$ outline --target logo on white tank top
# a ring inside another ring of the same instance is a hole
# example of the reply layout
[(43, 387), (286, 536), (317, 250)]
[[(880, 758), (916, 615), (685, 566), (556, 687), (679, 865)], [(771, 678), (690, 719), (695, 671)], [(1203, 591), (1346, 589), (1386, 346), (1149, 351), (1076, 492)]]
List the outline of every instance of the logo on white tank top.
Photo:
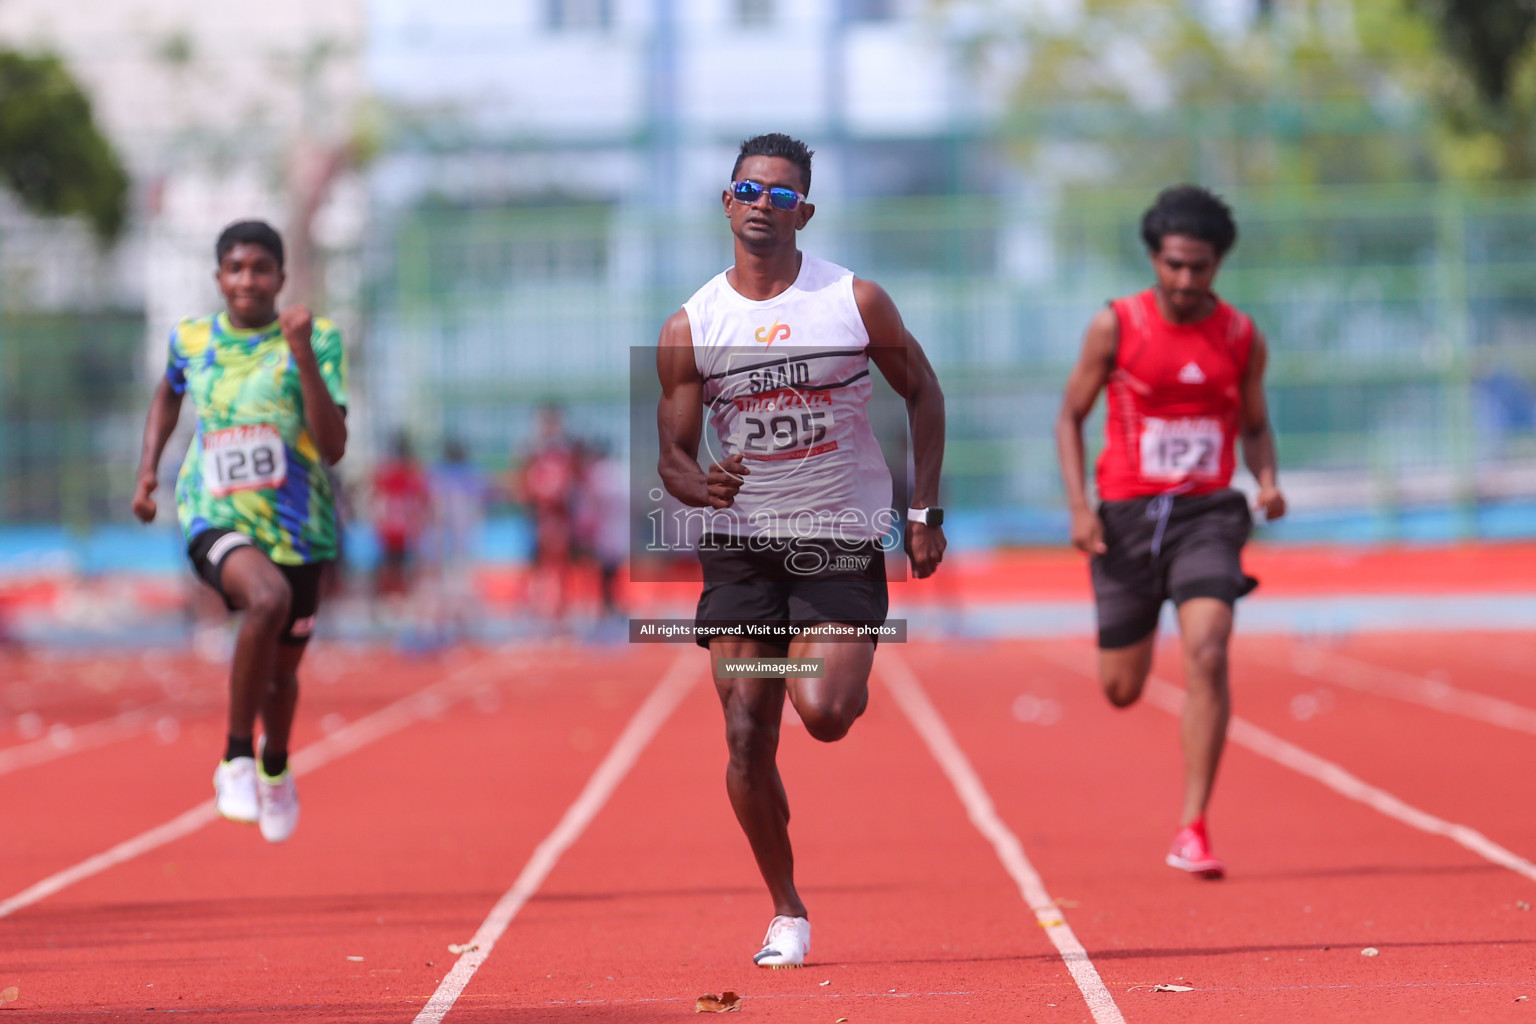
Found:
[(771, 325), (757, 328), (754, 336), (757, 342), (770, 347), (775, 340), (788, 340), (792, 334), (790, 326), (781, 322), (776, 318)]

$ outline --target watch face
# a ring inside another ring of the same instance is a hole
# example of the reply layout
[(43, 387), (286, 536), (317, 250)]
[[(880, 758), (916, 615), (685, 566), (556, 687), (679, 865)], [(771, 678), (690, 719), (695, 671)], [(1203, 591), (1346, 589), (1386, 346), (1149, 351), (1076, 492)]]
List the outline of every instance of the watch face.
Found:
[(931, 507), (927, 509), (926, 524), (932, 526), (942, 526), (944, 519), (944, 512), (943, 508)]

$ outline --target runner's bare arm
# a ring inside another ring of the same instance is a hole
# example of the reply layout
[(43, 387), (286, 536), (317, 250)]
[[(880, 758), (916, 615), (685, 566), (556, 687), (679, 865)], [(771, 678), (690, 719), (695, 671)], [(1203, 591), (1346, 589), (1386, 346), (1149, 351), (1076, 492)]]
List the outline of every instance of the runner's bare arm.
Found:
[(153, 395), (144, 430), (142, 452), (135, 493), (132, 502), (132, 509), (137, 518), (146, 523), (154, 521), (158, 506), (151, 496), (158, 484), (158, 466), (165, 447), (178, 422), (183, 396), (172, 388), (169, 382), (162, 377)]
[[(906, 402), (912, 440), (914, 471), (912, 506), (920, 508), (938, 505), (946, 426), (944, 394), (926, 354), (906, 327), (891, 297), (874, 282), (855, 278), (854, 295), (869, 337), (869, 356), (892, 387)], [(940, 564), (947, 544), (942, 527), (908, 522), (906, 532), (908, 552), (917, 578), (929, 577)]]
[(1244, 461), (1257, 480), (1260, 489), (1254, 503), (1254, 511), (1261, 511), (1271, 520), (1280, 518), (1286, 513), (1286, 502), (1278, 484), (1278, 459), (1267, 411), (1267, 402), (1263, 386), (1263, 377), (1267, 362), (1267, 344), (1262, 334), (1255, 330), (1246, 373), (1242, 385), (1242, 409), (1241, 436)]
[(297, 304), (282, 311), (280, 321), (282, 332), (289, 345), (299, 377), (304, 401), (305, 423), (321, 456), (327, 464), (335, 464), (343, 458), (348, 437), (344, 414), (334, 400), (324, 382), (313, 347), (313, 317), (306, 307)]
[(702, 393), (703, 383), (694, 359), (691, 330), (686, 312), (679, 310), (662, 326), (656, 362), (663, 392), (657, 408), (660, 451), (658, 470), (667, 491), (687, 505), (723, 509), (731, 506), (748, 471), (739, 452), (712, 464), (707, 474), (698, 464), (698, 451), (703, 429)]
[(1085, 333), (1080, 356), (1068, 379), (1055, 429), (1061, 473), (1072, 520), (1071, 541), (1076, 548), (1090, 555), (1103, 554), (1107, 549), (1103, 538), (1102, 523), (1088, 502), (1082, 425), (1112, 373), (1118, 342), (1118, 320), (1112, 308), (1106, 306), (1093, 317)]

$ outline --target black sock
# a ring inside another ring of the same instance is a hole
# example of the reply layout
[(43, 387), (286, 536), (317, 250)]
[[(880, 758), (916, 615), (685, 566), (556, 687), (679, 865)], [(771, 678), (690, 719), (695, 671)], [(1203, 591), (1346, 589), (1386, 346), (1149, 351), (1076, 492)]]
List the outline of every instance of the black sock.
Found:
[(238, 737), (229, 733), (224, 760), (229, 761), (239, 757), (255, 758), (255, 751), (252, 736)]
[(274, 752), (269, 746), (262, 753), (262, 768), (265, 775), (269, 777), (276, 777), (282, 774), (287, 768), (288, 756), (286, 751)]

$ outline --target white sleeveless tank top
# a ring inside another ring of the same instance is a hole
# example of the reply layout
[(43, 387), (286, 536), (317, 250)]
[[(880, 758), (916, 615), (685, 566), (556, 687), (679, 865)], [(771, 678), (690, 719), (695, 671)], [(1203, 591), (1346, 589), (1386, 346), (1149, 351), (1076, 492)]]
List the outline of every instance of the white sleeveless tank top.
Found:
[(867, 349), (869, 338), (854, 296), (852, 271), (804, 253), (799, 274), (788, 290), (766, 301), (747, 300), (720, 273), (683, 304), (690, 324), (695, 362), (704, 381), (703, 399), (717, 438), (706, 437), (700, 460), (703, 464), (740, 452), (750, 469), (731, 509), (711, 513), (709, 532), (751, 536), (834, 538), (847, 541), (880, 540), (894, 525), (891, 476), (871, 428), (867, 405), (873, 392)]

